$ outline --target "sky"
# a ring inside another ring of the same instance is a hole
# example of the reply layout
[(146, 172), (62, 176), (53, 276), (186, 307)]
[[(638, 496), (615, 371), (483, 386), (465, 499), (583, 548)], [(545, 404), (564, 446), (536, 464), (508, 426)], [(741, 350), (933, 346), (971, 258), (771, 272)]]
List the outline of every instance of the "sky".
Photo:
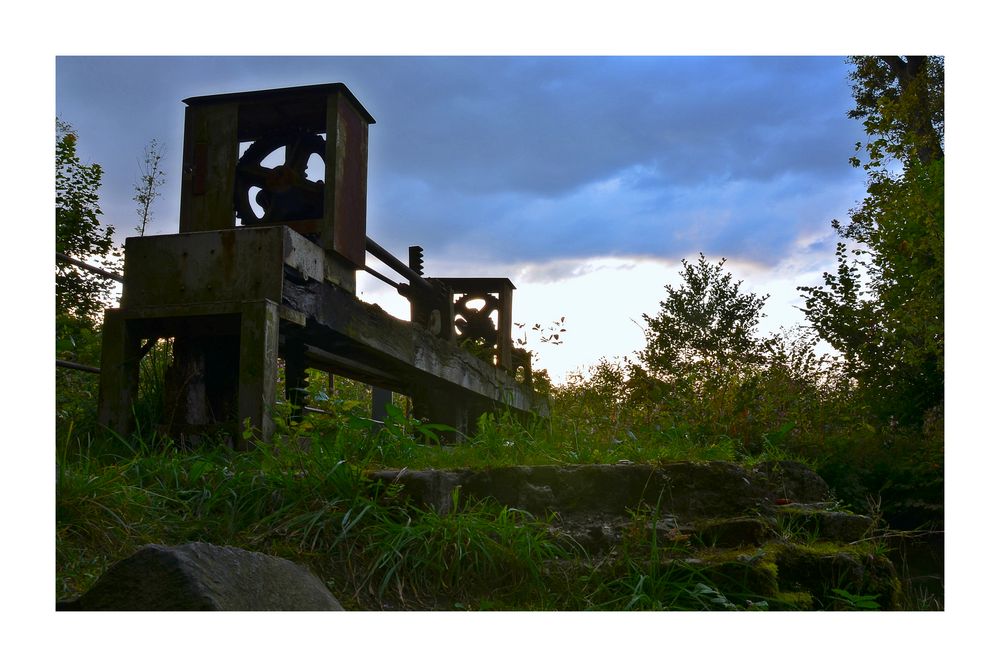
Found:
[[(819, 284), (822, 271), (833, 269), (835, 237), (830, 220), (844, 217), (864, 195), (864, 175), (847, 162), (864, 130), (845, 115), (853, 104), (843, 56), (805, 57), (558, 57), (127, 57), (59, 56), (55, 60), (56, 114), (78, 131), (80, 158), (104, 167), (101, 203), (105, 223), (116, 227), (118, 238), (133, 234), (138, 219), (132, 199), (144, 148), (154, 138), (163, 148), (166, 179), (147, 235), (177, 232), (184, 97), (343, 81), (376, 120), (369, 134), (368, 235), (402, 259), (409, 245), (422, 245), (428, 276), (506, 276), (515, 283), (514, 321), (524, 324), (537, 361), (557, 382), (601, 359), (628, 356), (644, 346), (642, 314), (656, 314), (667, 283), (677, 284), (681, 259), (727, 259), (727, 268), (753, 293), (771, 295), (765, 307), (764, 331), (802, 324), (797, 286)], [(361, 273), (358, 295), (406, 318), (407, 303), (390, 288)], [(559, 346), (539, 341), (531, 325), (546, 327), (562, 317), (566, 331)]]

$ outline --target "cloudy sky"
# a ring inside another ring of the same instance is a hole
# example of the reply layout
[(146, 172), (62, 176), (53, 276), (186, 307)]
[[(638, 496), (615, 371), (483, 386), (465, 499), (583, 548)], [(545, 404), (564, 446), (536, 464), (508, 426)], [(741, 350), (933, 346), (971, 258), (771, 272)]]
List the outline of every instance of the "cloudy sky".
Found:
[[(860, 124), (845, 117), (852, 104), (844, 57), (58, 57), (56, 61), (56, 113), (78, 130), (83, 160), (100, 163), (106, 172), (101, 194), (105, 220), (124, 237), (137, 225), (133, 192), (144, 146), (153, 138), (164, 146), (166, 179), (149, 234), (176, 232), (184, 97), (338, 81), (346, 83), (377, 121), (370, 131), (368, 235), (402, 258), (409, 244), (424, 246), (427, 275), (506, 275), (515, 282), (515, 320), (529, 325), (566, 317), (564, 345), (530, 344), (556, 380), (603, 357), (626, 356), (642, 346), (642, 313), (656, 313), (665, 283), (675, 281), (681, 258), (727, 258), (730, 270), (753, 292), (770, 294), (765, 329), (798, 324), (796, 285), (814, 284), (832, 264), (835, 239), (829, 221), (844, 216), (864, 194), (863, 174), (847, 164), (855, 142), (863, 137)], [(402, 316), (407, 304), (377, 281), (363, 279), (363, 296)]]

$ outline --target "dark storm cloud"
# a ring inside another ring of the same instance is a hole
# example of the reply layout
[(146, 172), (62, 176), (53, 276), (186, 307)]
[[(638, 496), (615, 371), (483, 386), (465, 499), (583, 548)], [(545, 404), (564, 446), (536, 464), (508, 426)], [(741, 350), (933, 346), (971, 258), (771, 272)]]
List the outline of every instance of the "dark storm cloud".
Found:
[(105, 167), (104, 209), (121, 232), (132, 227), (131, 190), (143, 144), (154, 136), (167, 144), (167, 185), (160, 206), (158, 233), (175, 232), (184, 96), (335, 81), (345, 82), (377, 120), (370, 137), (369, 234), (399, 254), (410, 244), (474, 261), (539, 262), (604, 255), (679, 257), (702, 251), (768, 263), (793, 250), (796, 238), (825, 227), (858, 197), (858, 177), (846, 163), (861, 128), (844, 116), (851, 105), (846, 65), (837, 58), (420, 58), (61, 58), (57, 64), (57, 111), (81, 130), (83, 150)]
[[(382, 139), (397, 149), (374, 168), (386, 191), (375, 216), (400, 245), (415, 241), (411, 229), (425, 233), (423, 245), (488, 261), (505, 257), (514, 262), (615, 254), (678, 257), (702, 251), (772, 263), (792, 249), (798, 236), (823, 228), (856, 200), (858, 179), (846, 162), (860, 129), (845, 117), (851, 97), (840, 58), (721, 58), (553, 59), (412, 60), (404, 64), (413, 75), (392, 81), (395, 91), (410, 102), (389, 109)], [(417, 72), (434, 72), (435, 86), (424, 89)]]
[[(853, 127), (844, 116), (849, 100), (844, 67), (837, 59), (796, 59), (796, 68), (772, 58), (560, 59), (473, 59), (456, 72), (453, 61), (408, 61), (403, 66), (414, 69), (413, 75), (394, 82), (394, 94), (404, 102), (386, 110), (386, 133), (397, 147), (393, 170), (419, 177), (438, 187), (485, 192), (509, 190), (552, 195), (607, 177), (635, 164), (651, 167), (661, 183), (692, 183), (711, 176), (764, 179), (790, 170), (829, 175), (844, 166), (845, 137)], [(422, 87), (419, 69), (440, 78), (434, 87)]]
[(372, 215), (386, 225), (377, 225), (372, 233), (392, 238), (398, 252), (413, 243), (421, 243), (429, 254), (457, 254), (474, 261), (544, 262), (553, 259), (582, 259), (595, 256), (656, 257), (674, 260), (704, 252), (759, 263), (775, 263), (798, 247), (798, 241), (829, 229), (829, 220), (841, 214), (861, 193), (842, 179), (819, 186), (807, 176), (785, 174), (770, 181), (730, 181), (706, 182), (698, 186), (642, 187), (634, 185), (644, 177), (625, 176), (580, 188), (559, 198), (506, 193), (482, 196), (438, 192), (420, 182), (397, 181), (393, 192)]

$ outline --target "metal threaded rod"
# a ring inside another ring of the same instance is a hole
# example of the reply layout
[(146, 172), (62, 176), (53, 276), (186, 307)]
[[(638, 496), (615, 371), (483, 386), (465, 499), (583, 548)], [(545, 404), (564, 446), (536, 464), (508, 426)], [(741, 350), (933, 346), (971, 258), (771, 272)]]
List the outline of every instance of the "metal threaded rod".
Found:
[(411, 286), (417, 286), (428, 291), (435, 291), (434, 287), (425, 279), (406, 264), (394, 256), (370, 238), (366, 236), (366, 250), (385, 264), (410, 281)]

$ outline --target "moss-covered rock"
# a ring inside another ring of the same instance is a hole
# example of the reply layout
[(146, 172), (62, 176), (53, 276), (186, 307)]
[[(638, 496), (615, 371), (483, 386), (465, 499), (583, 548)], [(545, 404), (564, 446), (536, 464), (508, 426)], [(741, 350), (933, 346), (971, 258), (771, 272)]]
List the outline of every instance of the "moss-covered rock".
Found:
[(815, 472), (804, 464), (793, 461), (768, 461), (758, 464), (753, 468), (753, 472), (763, 475), (767, 480), (768, 488), (772, 497), (803, 503), (814, 503), (829, 500), (830, 490), (826, 482)]
[(756, 517), (738, 517), (734, 518), (711, 519), (700, 522), (696, 528), (696, 533), (700, 542), (706, 546), (724, 548), (756, 545), (762, 545), (773, 535), (775, 530), (773, 522)]
[(816, 602), (812, 594), (807, 591), (798, 591), (794, 592), (782, 591), (778, 591), (769, 602), (769, 608), (776, 611), (810, 611), (816, 609)]
[(778, 568), (762, 549), (755, 552), (741, 551), (725, 551), (708, 554), (700, 554), (699, 571), (721, 591), (735, 598), (751, 596), (767, 599), (776, 597), (779, 593), (778, 576)]
[(777, 501), (806, 503), (825, 499), (829, 492), (822, 479), (802, 464), (787, 462), (761, 464), (752, 469), (729, 462), (680, 462), (657, 465), (626, 464), (622, 465), (519, 466), (474, 470), (379, 471), (371, 474), (374, 479), (402, 486), (406, 494), (415, 501), (441, 512), (450, 511), (455, 489), (459, 486), (464, 497), (490, 498), (499, 504), (524, 510), (540, 517), (550, 514), (623, 514), (642, 507), (654, 508), (659, 512), (688, 519), (741, 516), (756, 512), (770, 513)]
[(885, 557), (827, 542), (822, 542), (809, 545), (790, 543), (774, 545), (772, 554), (778, 569), (778, 583), (781, 590), (793, 592), (807, 591), (822, 602), (826, 601), (825, 608), (832, 606), (833, 590), (838, 589), (860, 596), (873, 596), (880, 609), (890, 610), (899, 609), (900, 584), (892, 563)]
[(546, 518), (554, 532), (587, 566), (573, 576), (587, 591), (588, 608), (663, 609), (679, 608), (772, 609), (835, 609), (876, 605), (882, 609), (898, 609), (900, 585), (891, 563), (864, 544), (851, 545), (871, 531), (872, 519), (842, 511), (829, 499), (829, 489), (820, 477), (804, 465), (792, 462), (766, 462), (751, 468), (725, 462), (662, 464), (658, 465), (521, 466), (481, 470), (425, 471), (382, 471), (372, 476), (385, 482), (400, 484), (410, 500), (441, 513), (453, 511), (454, 498), (487, 499)]
[(874, 520), (870, 517), (849, 512), (815, 507), (809, 504), (788, 504), (776, 508), (776, 516), (779, 528), (788, 534), (799, 534), (803, 537), (846, 543), (856, 542), (870, 533), (874, 527)]

